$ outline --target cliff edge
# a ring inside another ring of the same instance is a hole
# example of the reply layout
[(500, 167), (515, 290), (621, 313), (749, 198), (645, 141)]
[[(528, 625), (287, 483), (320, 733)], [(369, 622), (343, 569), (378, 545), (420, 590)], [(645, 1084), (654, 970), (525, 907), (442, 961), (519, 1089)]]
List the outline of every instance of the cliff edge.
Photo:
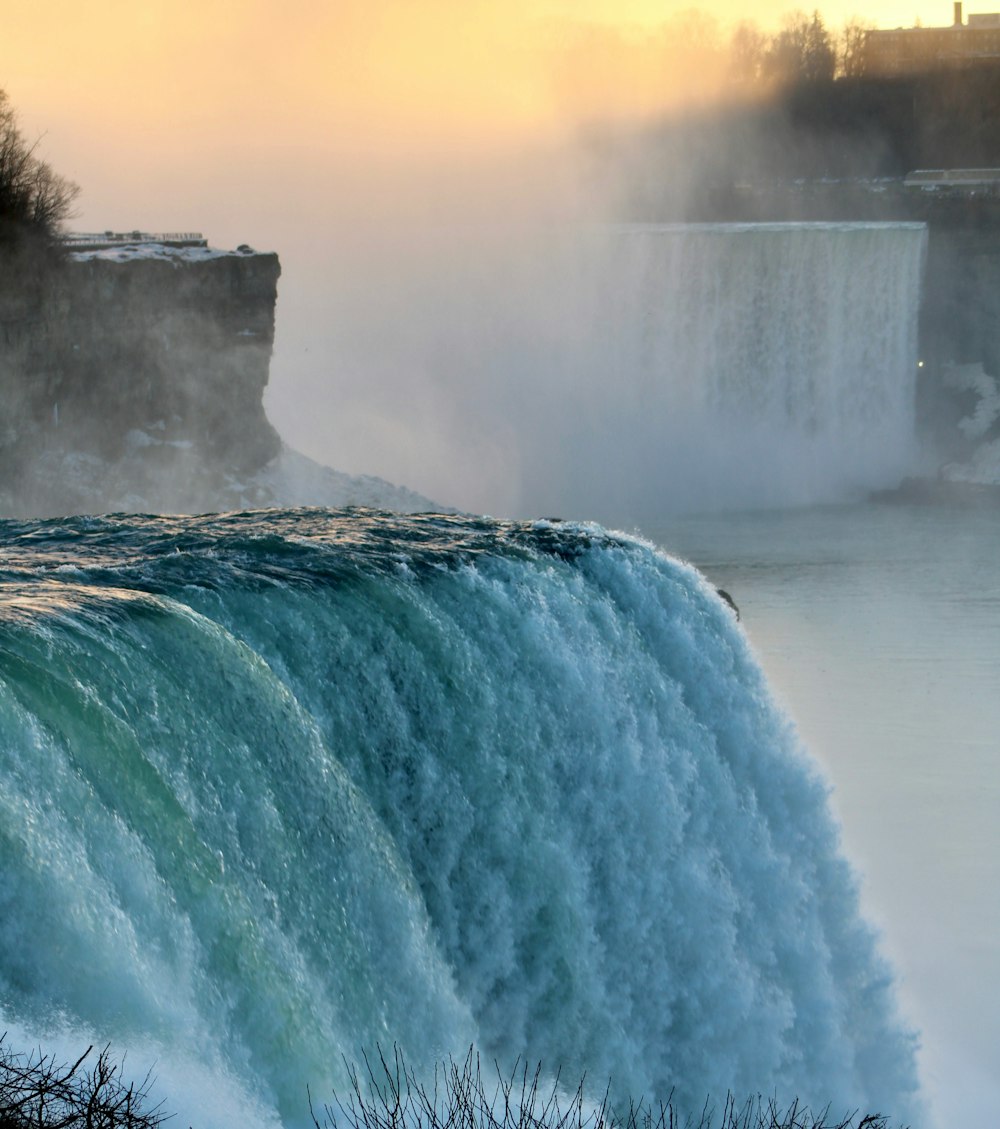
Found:
[(410, 510), (435, 508), (427, 499), (374, 478), (355, 479), (320, 466), (284, 448), (262, 405), (273, 347), (279, 256), (242, 247), (234, 251), (138, 240), (45, 256), (0, 257), (0, 516), (45, 516), (110, 511), (189, 512), (299, 504), (371, 505)]

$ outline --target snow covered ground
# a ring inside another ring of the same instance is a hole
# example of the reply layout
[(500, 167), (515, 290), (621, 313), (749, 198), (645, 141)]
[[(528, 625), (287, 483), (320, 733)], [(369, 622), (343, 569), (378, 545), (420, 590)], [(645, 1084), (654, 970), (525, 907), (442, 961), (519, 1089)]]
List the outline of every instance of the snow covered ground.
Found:
[(352, 476), (321, 465), (285, 446), (275, 458), (257, 471), (243, 475), (207, 468), (198, 462), (189, 442), (160, 440), (142, 432), (129, 433), (125, 456), (112, 462), (87, 451), (48, 450), (33, 463), (30, 484), (21, 482), (19, 491), (0, 492), (0, 517), (51, 517), (69, 514), (120, 512), (145, 513), (197, 513), (306, 506), (337, 508), (360, 506), (399, 512), (455, 512), (413, 491), (372, 476)]
[(985, 372), (981, 363), (950, 366), (944, 373), (944, 385), (960, 393), (971, 393), (976, 397), (974, 410), (958, 422), (957, 427), (967, 439), (977, 443), (965, 461), (950, 463), (941, 468), (941, 476), (945, 481), (985, 486), (1000, 485), (1000, 438), (996, 438), (996, 425), (1000, 417), (1000, 390), (996, 379)]
[(247, 478), (240, 495), (249, 503), (239, 508), (250, 508), (250, 504), (261, 505), (256, 499), (268, 499), (264, 504), (271, 506), (319, 506), (330, 508), (361, 506), (407, 513), (420, 512), (454, 512), (452, 507), (442, 506), (415, 492), (373, 476), (354, 476), (326, 467), (283, 445), (280, 454), (263, 468)]

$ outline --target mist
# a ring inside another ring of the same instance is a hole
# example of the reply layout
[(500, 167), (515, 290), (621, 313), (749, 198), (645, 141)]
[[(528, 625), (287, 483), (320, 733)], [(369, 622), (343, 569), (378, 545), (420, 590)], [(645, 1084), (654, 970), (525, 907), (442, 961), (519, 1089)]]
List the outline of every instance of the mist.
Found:
[[(704, 118), (724, 90), (720, 24), (708, 15), (671, 16), (643, 29), (572, 18), (559, 6), (436, 3), (414, 6), (295, 4), (281, 21), (259, 5), (232, 19), (227, 5), (211, 6), (192, 35), (158, 3), (104, 31), (129, 43), (86, 77), (81, 98), (58, 100), (49, 86), (11, 89), (54, 166), (83, 185), (78, 229), (202, 231), (213, 246), (277, 250), (283, 265), (266, 411), (286, 443), (322, 463), (353, 474), (374, 474), (459, 508), (508, 515), (554, 511), (613, 519), (612, 506), (570, 486), (578, 474), (557, 452), (584, 448), (606, 406), (596, 392), (605, 376), (596, 369), (593, 231), (622, 219), (626, 202), (650, 182), (657, 186), (656, 215), (681, 215), (720, 150), (734, 154), (733, 136), (714, 138)], [(693, 120), (692, 130), (648, 156), (649, 125), (664, 118)], [(73, 69), (84, 28), (54, 29), (47, 53)]]
[[(624, 522), (650, 512), (840, 500), (898, 481), (913, 465), (902, 434), (911, 435), (920, 255), (917, 243), (900, 276), (879, 269), (893, 254), (873, 248), (852, 264), (857, 237), (835, 251), (836, 238), (817, 233), (812, 248), (793, 252), (778, 233), (767, 236), (776, 254), (763, 273), (764, 244), (742, 250), (720, 238), (703, 243), (704, 260), (676, 234), (618, 224), (635, 166), (612, 168), (583, 143), (425, 167), (415, 162), (384, 170), (384, 179), (340, 185), (326, 228), (337, 232), (300, 270), (287, 263), (279, 294), (278, 333), (266, 406), (285, 440), (322, 462), (403, 483), (442, 503), (497, 516), (551, 514)], [(791, 428), (775, 401), (787, 394), (810, 365), (815, 369), (802, 388), (838, 387), (852, 379), (881, 388), (894, 416), (880, 420), (890, 430), (867, 437), (868, 453), (808, 413), (861, 412), (862, 398), (849, 409), (826, 394), (800, 408)], [(723, 387), (742, 378), (761, 389), (772, 380), (771, 407), (761, 401), (756, 436)], [(668, 214), (681, 214), (700, 169), (690, 162), (675, 179)]]
[[(691, 506), (818, 500), (837, 491), (781, 499), (762, 482), (757, 497), (744, 469), (759, 462), (753, 448), (728, 456), (724, 479), (742, 478), (741, 497), (699, 488), (698, 461), (711, 453), (682, 427), (669, 462), (651, 434), (634, 443), (625, 404), (639, 433), (652, 427), (648, 406), (636, 401), (641, 373), (608, 370), (609, 302), (601, 287), (594, 233), (618, 222), (709, 219), (735, 211), (727, 186), (778, 174), (821, 176), (830, 153), (845, 150), (842, 135), (807, 138), (767, 101), (774, 91), (735, 86), (724, 46), (732, 30), (726, 12), (670, 14), (635, 5), (615, 24), (600, 5), (459, 3), (294, 3), (280, 17), (266, 5), (217, 3), (197, 12), (158, 1), (95, 25), (68, 9), (44, 40), (29, 33), (26, 5), (16, 4), (6, 62), (9, 91), (53, 166), (83, 186), (79, 229), (201, 231), (217, 248), (248, 244), (282, 258), (276, 336), (265, 408), (287, 445), (340, 471), (381, 476), (450, 506), (502, 515), (560, 514), (622, 519), (620, 498), (643, 491), (662, 498), (657, 479), (684, 486)], [(852, 172), (882, 171), (888, 159), (882, 137), (851, 136)], [(598, 459), (621, 463), (614, 489), (590, 472)], [(770, 200), (741, 201), (742, 218), (774, 218)], [(618, 421), (613, 450), (598, 451), (592, 443), (613, 415)], [(802, 463), (789, 453), (786, 478)]]
[(507, 515), (522, 507), (523, 447), (543, 419), (551, 417), (568, 366), (579, 357), (581, 297), (570, 268), (582, 228), (595, 214), (579, 190), (573, 153), (524, 152), (435, 161), (433, 169), (417, 159), (343, 179), (331, 195), (326, 240), (297, 271), (287, 255), (279, 295), (277, 336), (267, 411), (286, 440), (312, 457), (355, 473), (372, 473), (413, 487), (445, 504)]

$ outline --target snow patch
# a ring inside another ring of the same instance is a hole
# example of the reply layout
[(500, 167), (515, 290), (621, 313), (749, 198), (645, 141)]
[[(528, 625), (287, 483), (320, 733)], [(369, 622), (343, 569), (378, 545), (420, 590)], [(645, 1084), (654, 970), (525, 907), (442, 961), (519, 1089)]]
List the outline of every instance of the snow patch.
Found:
[(229, 251), (197, 246), (172, 246), (155, 243), (136, 243), (100, 249), (74, 252), (70, 252), (70, 258), (78, 262), (102, 261), (124, 263), (138, 260), (165, 261), (177, 265), (184, 263), (201, 262), (216, 259), (234, 257), (242, 258), (257, 253), (248, 248), (244, 251)]
[(241, 490), (249, 503), (260, 505), (260, 498), (270, 498), (263, 504), (273, 506), (318, 506), (326, 508), (361, 506), (404, 513), (423, 512), (456, 512), (450, 507), (443, 507), (418, 493), (373, 476), (353, 476), (322, 465), (284, 445), (277, 457), (246, 479)]
[(982, 440), (965, 462), (952, 462), (941, 468), (941, 477), (948, 482), (984, 486), (1000, 486), (1000, 438), (996, 437), (996, 424), (1000, 416), (1000, 387), (996, 378), (986, 372), (980, 362), (950, 366), (944, 370), (942, 379), (946, 386), (957, 391), (974, 393), (977, 398), (973, 412), (959, 420), (957, 427), (968, 440)]
[(995, 378), (986, 373), (981, 363), (976, 363), (948, 366), (943, 373), (943, 382), (947, 387), (960, 391), (974, 392), (978, 398), (973, 413), (959, 421), (957, 426), (968, 439), (976, 439), (984, 437), (1000, 415), (1000, 389)]

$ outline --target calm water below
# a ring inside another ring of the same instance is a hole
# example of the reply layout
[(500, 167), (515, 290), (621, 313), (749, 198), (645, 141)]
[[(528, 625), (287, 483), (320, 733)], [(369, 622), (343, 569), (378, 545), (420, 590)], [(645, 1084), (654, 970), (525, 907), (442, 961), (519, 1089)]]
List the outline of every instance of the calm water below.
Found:
[(696, 564), (718, 585), (731, 592), (773, 686), (832, 782), (834, 803), (843, 823), (846, 849), (863, 876), (865, 905), (885, 936), (885, 948), (901, 974), (903, 1011), (922, 1033), (922, 1072), (938, 1125), (986, 1126), (1000, 1117), (1000, 509), (872, 506), (686, 518), (642, 528), (646, 537)]

